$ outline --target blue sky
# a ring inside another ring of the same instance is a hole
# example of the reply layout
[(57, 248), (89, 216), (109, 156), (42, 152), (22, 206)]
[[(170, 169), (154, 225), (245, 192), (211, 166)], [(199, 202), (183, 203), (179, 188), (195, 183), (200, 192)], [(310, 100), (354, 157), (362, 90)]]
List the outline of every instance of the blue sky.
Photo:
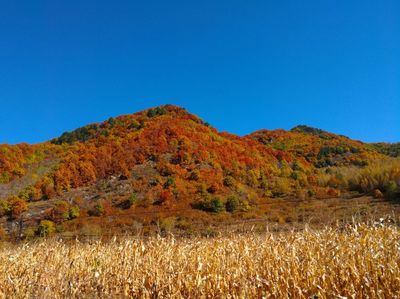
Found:
[(165, 103), (181, 105), (204, 119), (220, 130), (243, 135), (262, 128), (290, 128), (298, 124), (306, 124), (366, 141), (400, 141), (400, 1), (320, 1), (234, 1), (173, 1), (56, 1), (0, 1), (0, 143), (41, 142), (83, 125)]

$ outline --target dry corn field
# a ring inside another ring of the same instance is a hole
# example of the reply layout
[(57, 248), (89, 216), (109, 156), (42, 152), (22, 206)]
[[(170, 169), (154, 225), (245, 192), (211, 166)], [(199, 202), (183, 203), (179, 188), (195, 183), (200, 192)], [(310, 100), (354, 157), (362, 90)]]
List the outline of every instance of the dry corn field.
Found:
[(211, 238), (176, 239), (172, 237), (143, 239), (127, 238), (105, 242), (67, 242), (47, 240), (17, 245), (3, 245), (0, 250), (0, 294), (2, 298), (346, 298), (400, 298), (400, 230), (394, 226), (380, 226), (354, 225), (341, 230), (330, 228), (319, 230), (305, 230), (300, 232), (236, 235)]

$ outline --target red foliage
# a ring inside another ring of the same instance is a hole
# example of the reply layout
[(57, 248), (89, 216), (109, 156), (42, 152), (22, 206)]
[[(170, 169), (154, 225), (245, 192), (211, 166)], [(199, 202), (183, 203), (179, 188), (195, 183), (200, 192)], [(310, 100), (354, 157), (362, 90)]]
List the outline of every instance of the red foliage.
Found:
[(162, 190), (160, 196), (160, 201), (161, 203), (165, 203), (171, 200), (173, 196), (172, 192), (169, 190)]
[[(245, 137), (241, 137), (226, 133), (219, 133), (197, 117), (188, 113), (184, 109), (173, 106), (165, 106), (154, 112), (145, 111), (130, 115), (126, 115), (84, 128), (79, 133), (67, 135), (71, 142), (60, 142), (32, 145), (0, 146), (0, 183), (6, 183), (21, 177), (33, 177), (29, 194), (31, 200), (49, 199), (56, 195), (75, 188), (92, 185), (102, 180), (106, 181), (112, 177), (128, 179), (135, 175), (135, 168), (142, 167), (132, 183), (132, 189), (141, 191), (143, 207), (151, 208), (154, 202), (164, 203), (175, 202), (186, 204), (201, 196), (210, 197), (208, 193), (226, 197), (232, 192), (238, 192), (243, 198), (248, 193), (255, 197), (270, 194), (276, 182), (283, 177), (289, 191), (297, 185), (305, 188), (306, 183), (315, 188), (317, 184), (317, 163), (338, 163), (344, 165), (379, 154), (371, 152), (365, 144), (337, 135), (321, 133), (322, 135), (293, 131), (260, 131)], [(318, 190), (322, 194), (327, 192), (334, 197), (338, 183), (331, 181), (331, 189)], [(113, 214), (115, 207), (105, 201), (104, 206), (105, 214)], [(223, 187), (224, 178), (230, 176), (236, 184)], [(174, 177), (175, 187), (162, 185), (170, 177)], [(61, 211), (50, 211), (49, 217), (57, 218)], [(297, 168), (294, 162), (298, 162)]]

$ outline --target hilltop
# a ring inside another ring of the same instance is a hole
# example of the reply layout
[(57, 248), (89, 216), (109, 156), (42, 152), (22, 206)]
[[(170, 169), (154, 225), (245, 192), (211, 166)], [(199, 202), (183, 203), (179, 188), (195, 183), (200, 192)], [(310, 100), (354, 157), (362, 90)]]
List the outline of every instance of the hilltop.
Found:
[[(318, 129), (305, 126), (298, 126), (289, 131), (281, 130), (262, 130), (243, 137), (220, 132), (198, 117), (177, 106), (164, 105), (136, 113), (124, 115), (86, 126), (64, 134), (47, 142), (38, 144), (0, 145), (0, 214), (5, 232), (13, 232), (13, 223), (22, 218), (28, 227), (37, 232), (46, 234), (50, 230), (76, 230), (91, 222), (101, 226), (123, 227), (169, 219), (182, 228), (199, 219), (210, 223), (224, 219), (263, 218), (267, 213), (264, 205), (274, 200), (308, 201), (342, 197), (346, 194), (372, 195), (376, 197), (398, 198), (400, 179), (397, 145), (364, 143)], [(110, 216), (117, 217), (110, 223), (105, 223)], [(117, 215), (131, 215), (128, 219)]]

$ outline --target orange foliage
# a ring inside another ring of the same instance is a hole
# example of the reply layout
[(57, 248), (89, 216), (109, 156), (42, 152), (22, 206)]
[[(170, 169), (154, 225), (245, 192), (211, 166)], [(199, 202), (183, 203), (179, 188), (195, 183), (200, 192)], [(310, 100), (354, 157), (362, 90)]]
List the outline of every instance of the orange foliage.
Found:
[(10, 209), (10, 216), (12, 219), (16, 219), (23, 213), (28, 210), (28, 206), (26, 202), (23, 200), (17, 197), (13, 196), (14, 197), (10, 197), (7, 201)]
[[(272, 131), (263, 130), (244, 137), (219, 132), (207, 125), (199, 118), (178, 107), (168, 105), (163, 107), (110, 119), (101, 123), (89, 125), (72, 132), (63, 134), (60, 138), (37, 145), (0, 145), (0, 183), (7, 183), (29, 174), (33, 178), (28, 191), (23, 194), (30, 200), (48, 199), (75, 188), (92, 185), (101, 180), (107, 180), (113, 177), (126, 180), (132, 177), (135, 167), (142, 166), (146, 170), (136, 176), (132, 183), (132, 188), (141, 192), (140, 206), (148, 208), (156, 202), (163, 204), (171, 202), (187, 204), (201, 196), (207, 197), (213, 194), (228, 196), (234, 191), (244, 197), (251, 193), (253, 197), (293, 195), (296, 188), (310, 189), (314, 187), (318, 196), (338, 196), (339, 182), (332, 177), (328, 183), (329, 189), (318, 187), (318, 169), (333, 166), (360, 165), (373, 159), (383, 157), (377, 152), (369, 149), (368, 145), (340, 136), (307, 127), (300, 127), (291, 131), (278, 130)], [(114, 213), (114, 206), (105, 200), (101, 207), (101, 213), (108, 214)], [(49, 211), (49, 217), (55, 221), (65, 212), (59, 208)], [(35, 168), (47, 170), (34, 176), (30, 173)], [(16, 212), (24, 210), (23, 202), (16, 205)], [(170, 179), (174, 181), (164, 185)]]

